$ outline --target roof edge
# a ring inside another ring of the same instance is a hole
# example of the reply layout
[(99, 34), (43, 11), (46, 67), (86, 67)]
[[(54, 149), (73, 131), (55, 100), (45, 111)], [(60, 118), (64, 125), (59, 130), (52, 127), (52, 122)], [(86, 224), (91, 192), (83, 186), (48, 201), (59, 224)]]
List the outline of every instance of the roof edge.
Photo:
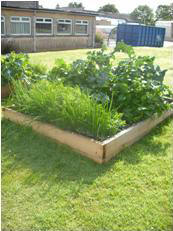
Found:
[(96, 12), (97, 13), (93, 13), (85, 11), (78, 11), (74, 10), (76, 11), (70, 10), (57, 9), (41, 8), (29, 8), (21, 7), (5, 6), (1, 6), (1, 9), (5, 8), (6, 9), (13, 9), (20, 10), (35, 11), (40, 11), (44, 12), (44, 11), (48, 12), (67, 13), (75, 14), (86, 15), (91, 16), (95, 17), (93, 16), (97, 16), (100, 15)]

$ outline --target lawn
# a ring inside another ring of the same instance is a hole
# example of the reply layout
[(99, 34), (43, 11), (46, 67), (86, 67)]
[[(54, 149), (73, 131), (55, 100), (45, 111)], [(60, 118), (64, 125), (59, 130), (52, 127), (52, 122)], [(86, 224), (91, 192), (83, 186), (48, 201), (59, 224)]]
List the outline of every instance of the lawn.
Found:
[[(59, 51), (55, 52), (51, 52), (33, 53), (29, 55), (32, 63), (38, 64), (40, 63), (46, 65), (49, 69), (53, 66), (56, 59), (58, 58), (62, 58), (67, 62), (72, 62), (77, 59), (83, 59), (85, 58), (88, 51), (91, 51), (91, 49), (79, 49), (77, 50)], [(135, 50), (136, 54), (142, 56), (146, 55), (151, 56), (156, 56), (155, 63), (161, 66), (161, 68), (166, 69), (168, 70), (165, 77), (165, 83), (170, 84), (168, 85), (173, 86), (173, 69), (172, 65), (173, 53), (173, 48), (152, 48), (136, 47)], [(126, 57), (124, 56), (126, 55), (118, 53), (120, 54), (116, 54), (117, 58), (117, 63), (120, 59)]]
[[(126, 149), (109, 162), (103, 165), (99, 165), (77, 153), (64, 145), (58, 144), (34, 132), (29, 128), (25, 128), (3, 119), (2, 124), (2, 228), (5, 231), (10, 230), (14, 231), (23, 230), (64, 230), (68, 231), (76, 230), (85, 231), (94, 230), (98, 231), (102, 230), (127, 231), (171, 231), (173, 226), (172, 211), (173, 213), (173, 199), (171, 179), (172, 155), (173, 120), (169, 119), (157, 127), (147, 136), (137, 143)], [(40, 61), (45, 64), (50, 68), (53, 64), (55, 59), (61, 57), (70, 62), (78, 58), (85, 58), (87, 50), (76, 50), (72, 51), (53, 52), (30, 54), (31, 59), (33, 63), (39, 63)], [(156, 64), (160, 64), (162, 68), (169, 69), (165, 81), (169, 84), (173, 83), (171, 78), (173, 71), (171, 64), (171, 49), (167, 48), (135, 48), (138, 55), (156, 55)], [(121, 54), (118, 54), (118, 59), (125, 57)]]
[(22, 230), (108, 230), (124, 231), (127, 230), (140, 231), (148, 230), (167, 231), (172, 230), (172, 214), (173, 204), (171, 204), (171, 177), (172, 139), (173, 121), (168, 120), (158, 127), (149, 135), (136, 144), (126, 149), (109, 163), (103, 165), (99, 165), (85, 158), (63, 145), (57, 144), (33, 132), (29, 128), (24, 128), (7, 121), (3, 121), (2, 126), (2, 222), (2, 229), (15, 231)]

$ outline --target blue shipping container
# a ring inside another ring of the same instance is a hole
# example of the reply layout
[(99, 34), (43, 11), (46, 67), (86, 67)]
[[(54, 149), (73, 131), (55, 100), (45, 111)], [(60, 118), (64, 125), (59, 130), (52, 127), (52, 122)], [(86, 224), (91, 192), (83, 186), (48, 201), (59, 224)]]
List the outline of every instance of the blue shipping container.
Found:
[(164, 40), (165, 34), (165, 28), (163, 28), (152, 26), (137, 25), (129, 24), (119, 24), (117, 30), (117, 42), (123, 41), (125, 43), (132, 46), (140, 46), (159, 47), (163, 47)]

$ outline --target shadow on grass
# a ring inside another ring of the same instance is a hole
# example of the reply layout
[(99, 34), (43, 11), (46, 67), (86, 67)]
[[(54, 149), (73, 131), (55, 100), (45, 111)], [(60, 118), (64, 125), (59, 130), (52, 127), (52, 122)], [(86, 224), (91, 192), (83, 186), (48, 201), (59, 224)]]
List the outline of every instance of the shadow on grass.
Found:
[(167, 126), (172, 123), (173, 118), (169, 118), (160, 124), (155, 128), (146, 136), (140, 140), (138, 142), (127, 148), (114, 158), (114, 161), (122, 161), (126, 164), (137, 164), (142, 160), (144, 156), (148, 155), (155, 156), (164, 156), (166, 152), (166, 150), (170, 148), (171, 146), (171, 138), (170, 136), (165, 138), (164, 143), (160, 138), (165, 134)]
[[(3, 120), (2, 125), (2, 169), (6, 175), (15, 170), (19, 171), (29, 169), (30, 174), (27, 174), (23, 183), (24, 184), (34, 185), (41, 181), (47, 181), (50, 187), (57, 182), (62, 182), (62, 184), (67, 181), (73, 181), (87, 185), (92, 183), (95, 179), (103, 174), (110, 169), (112, 165), (114, 165), (120, 161), (122, 161), (126, 164), (137, 164), (142, 161), (143, 156), (148, 155), (163, 156), (165, 152), (171, 145), (169, 139), (163, 142), (156, 138), (164, 134), (166, 127), (171, 123), (171, 119), (168, 119), (156, 128), (147, 136), (137, 143), (126, 149), (106, 164), (100, 165), (82, 156), (66, 146), (57, 143), (39, 135), (34, 132), (29, 128), (22, 127), (11, 122)], [(7, 162), (7, 164), (3, 163)]]

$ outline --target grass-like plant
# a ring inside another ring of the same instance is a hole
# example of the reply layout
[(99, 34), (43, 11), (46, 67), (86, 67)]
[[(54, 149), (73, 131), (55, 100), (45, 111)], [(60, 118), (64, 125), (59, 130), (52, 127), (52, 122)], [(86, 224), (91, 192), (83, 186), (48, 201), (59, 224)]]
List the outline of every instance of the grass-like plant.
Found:
[(17, 110), (36, 117), (40, 120), (48, 122), (54, 124), (58, 127), (79, 133), (91, 137), (93, 137), (98, 140), (103, 140), (108, 137), (118, 132), (125, 123), (121, 120), (121, 114), (111, 110), (108, 104), (98, 104), (92, 97), (85, 93), (81, 91), (79, 87), (67, 87), (62, 84), (52, 83), (46, 80), (42, 80), (33, 85), (29, 88), (18, 81), (14, 83), (15, 92), (11, 99), (11, 103), (14, 105)]

